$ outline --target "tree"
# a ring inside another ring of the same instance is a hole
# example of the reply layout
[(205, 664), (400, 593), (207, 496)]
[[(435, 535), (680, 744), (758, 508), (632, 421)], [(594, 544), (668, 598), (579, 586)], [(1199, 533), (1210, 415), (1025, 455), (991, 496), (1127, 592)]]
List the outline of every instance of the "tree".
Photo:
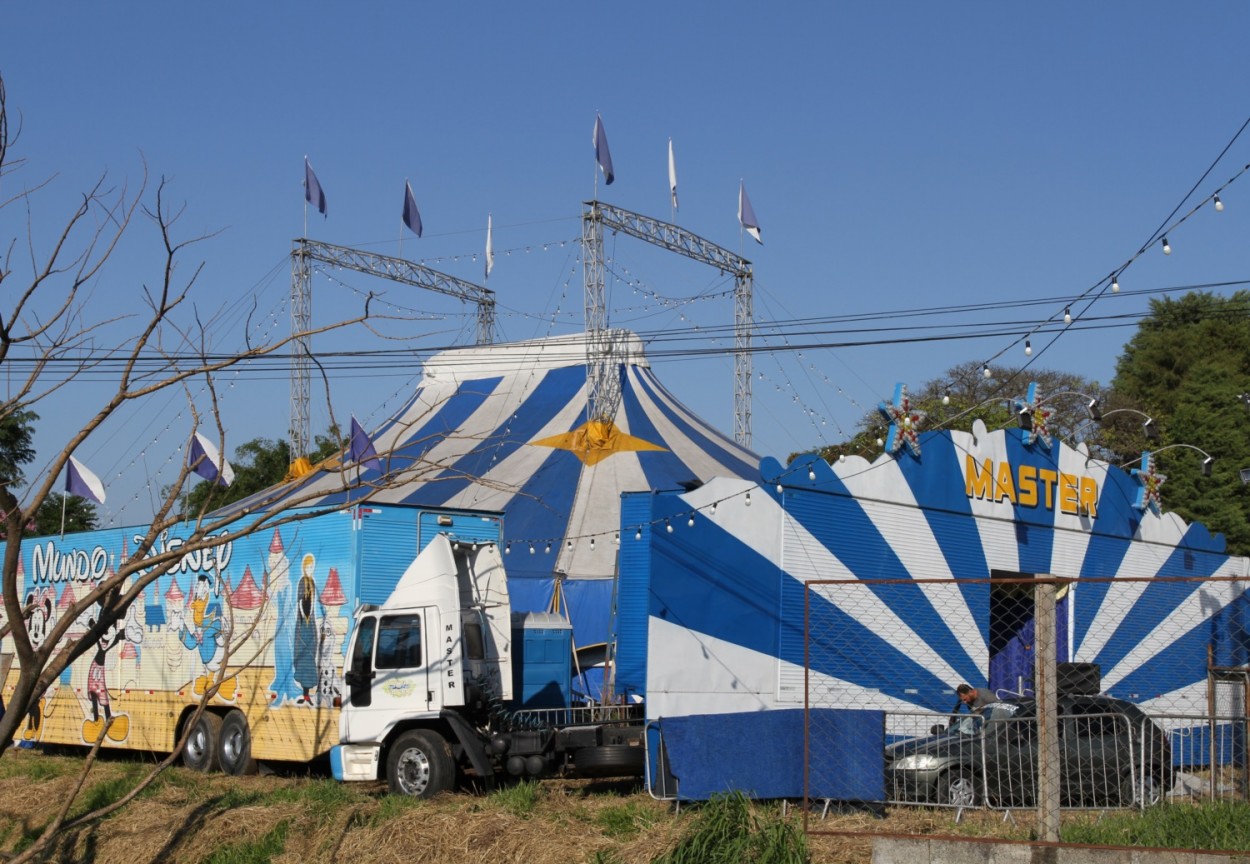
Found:
[(33, 423), (38, 420), (38, 416), (34, 411), (15, 406), (12, 410), (0, 417), (0, 482), (14, 486), (20, 486), (26, 483), (22, 468), (35, 458)]
[(52, 492), (44, 501), (37, 511), (32, 527), (27, 530), (26, 535), (41, 536), (55, 535), (63, 532), (74, 532), (95, 530), (98, 526), (98, 518), (94, 504), (88, 500), (78, 496)]
[[(1042, 403), (1053, 412), (1049, 430), (1054, 437), (1084, 441), (1096, 432), (1085, 407), (1089, 398), (1102, 396), (1101, 386), (1074, 374), (1037, 368), (994, 367), (990, 379), (984, 376), (984, 364), (979, 361), (969, 361), (951, 368), (942, 376), (908, 391), (910, 405), (926, 414), (921, 430), (950, 429), (969, 431), (978, 419), (990, 430), (1016, 425), (1019, 421), (1015, 403), (1025, 400), (1029, 383), (1036, 382)], [(882, 452), (881, 440), (885, 439), (888, 423), (880, 411), (874, 409), (861, 420), (855, 436), (848, 441), (823, 448), (818, 453), (829, 462), (842, 455), (859, 455), (871, 461)]]
[[(51, 181), (15, 185), (8, 181), (23, 162), (11, 159), (6, 90), (0, 77), (0, 188), (20, 190), (0, 200), (0, 216), (26, 220), (25, 233), (0, 254), (0, 363), (8, 364), (12, 384), (0, 405), (0, 522), (5, 537), (0, 579), (5, 624), (0, 634), (9, 636), (19, 669), (0, 724), (0, 757), (4, 756), (29, 710), (69, 664), (94, 647), (152, 582), (188, 555), (236, 537), (311, 517), (325, 510), (267, 509), (264, 497), (246, 511), (221, 515), (210, 510), (211, 496), (194, 509), (182, 509), (193, 467), (178, 458), (178, 476), (155, 503), (149, 526), (137, 530), (127, 556), (112, 563), (103, 580), (88, 583), (47, 629), (28, 627), (29, 608), (23, 608), (25, 580), (19, 573), (23, 529), (61, 501), (54, 489), (71, 455), (90, 440), (107, 436), (131, 406), (181, 393), (189, 419), (187, 437), (198, 429), (226, 453), (226, 422), (221, 412), (217, 377), (246, 363), (290, 350), (294, 343), (333, 330), (368, 326), (372, 294), (362, 298), (360, 310), (342, 320), (258, 342), (240, 335), (241, 350), (223, 352), (214, 338), (224, 316), (190, 302), (204, 265), (187, 267), (183, 262), (192, 247), (211, 234), (180, 240), (175, 233), (182, 208), (170, 204), (171, 185), (163, 178), (148, 190), (146, 167), (137, 189), (110, 186), (105, 176), (82, 195), (76, 208), (49, 234), (35, 221), (46, 209), (34, 201)], [(79, 413), (43, 472), (26, 483), (20, 468), (33, 456), (28, 432), (35, 407), (52, 394), (91, 372), (96, 376), (73, 407)], [(152, 281), (146, 283), (131, 274), (117, 284), (142, 284), (130, 295), (93, 301), (91, 286), (103, 274), (121, 240), (145, 221), (153, 228), (159, 251)], [(38, 856), (62, 825), (70, 804), (66, 808), (16, 860)], [(156, 543), (161, 534), (180, 522), (184, 543), (174, 549)], [(393, 474), (369, 486), (357, 500), (411, 477)], [(309, 503), (297, 495), (283, 502), (288, 509)], [(176, 756), (182, 744), (144, 782)], [(101, 815), (99, 809), (76, 821)], [(343, 473), (345, 489), (352, 479)]]
[[(1238, 291), (1224, 298), (1204, 291), (1151, 301), (1151, 314), (1143, 320), (1118, 359), (1112, 387), (1116, 406), (1133, 409), (1107, 421), (1108, 431), (1126, 467), (1135, 467), (1144, 449), (1159, 453), (1154, 462), (1167, 479), (1161, 490), (1165, 508), (1225, 535), (1230, 553), (1250, 555), (1250, 501), (1239, 479), (1239, 470), (1250, 466), (1250, 438), (1245, 427), (1249, 418), (1240, 395), (1250, 390), (1250, 292)], [(1155, 443), (1144, 438), (1139, 411), (1152, 417), (1162, 436)], [(1205, 453), (1213, 457), (1211, 477), (1202, 476)]]

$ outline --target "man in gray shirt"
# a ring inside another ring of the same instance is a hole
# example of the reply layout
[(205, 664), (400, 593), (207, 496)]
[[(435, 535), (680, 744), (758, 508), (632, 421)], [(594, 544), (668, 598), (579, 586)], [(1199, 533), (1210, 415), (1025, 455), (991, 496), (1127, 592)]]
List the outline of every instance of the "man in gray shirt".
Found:
[(959, 685), (956, 690), (960, 702), (966, 706), (971, 713), (980, 713), (983, 707), (998, 701), (987, 689), (977, 689), (965, 683)]

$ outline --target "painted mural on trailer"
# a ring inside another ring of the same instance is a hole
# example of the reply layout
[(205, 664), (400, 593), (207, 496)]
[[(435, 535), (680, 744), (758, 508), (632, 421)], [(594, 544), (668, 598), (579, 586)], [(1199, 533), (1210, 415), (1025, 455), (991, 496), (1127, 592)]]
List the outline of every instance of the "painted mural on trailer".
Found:
[[(950, 711), (959, 682), (1015, 692), (1032, 673), (1030, 616), (1002, 608), (1013, 601), (996, 582), (1039, 574), (1077, 578), (1059, 604), (1059, 659), (1099, 664), (1103, 691), (1160, 711), (1206, 711), (1208, 660), (1231, 667), (1250, 662), (1249, 560), (1226, 554), (1223, 538), (1158, 506), (1167, 492), (1150, 456), (1129, 473), (1056, 440), (1046, 441), (1034, 430), (917, 433), (908, 425), (873, 462), (852, 456), (831, 465), (810, 454), (785, 465), (766, 457), (757, 482), (720, 477), (691, 492), (625, 496), (622, 511), (618, 684), (627, 693), (646, 694), (649, 717), (802, 706), (807, 663), (821, 703), (902, 711), (920, 709)], [(805, 582), (846, 579), (845, 585), (814, 589), (809, 614), (814, 638), (804, 644)], [(694, 669), (668, 669), (663, 657), (687, 658)], [(1180, 449), (1169, 458), (1199, 458)]]
[[(102, 636), (95, 647), (64, 672), (45, 693), (20, 734), (20, 740), (39, 741), (47, 724), (55, 721), (58, 741), (94, 743), (110, 716), (107, 744), (161, 749), (165, 741), (133, 741), (129, 708), (152, 709), (152, 698), (172, 694), (188, 702), (205, 694), (226, 664), (228, 673), (214, 698), (217, 704), (232, 705), (256, 692), (270, 707), (324, 713), (341, 693), (341, 670), (352, 613), (340, 574), (352, 574), (350, 532), (301, 531), (301, 523), (291, 523), (186, 554), (174, 569), (159, 576), (130, 608), (125, 619)], [(26, 603), (34, 607), (29, 630), (37, 645), (77, 599), (114, 574), (118, 562), (127, 559), (143, 538), (144, 527), (23, 540), (18, 579)], [(99, 607), (83, 612), (65, 638), (79, 638), (93, 622)], [(177, 549), (183, 541), (176, 529), (159, 536), (154, 552)], [(260, 677), (245, 683), (237, 679), (243, 675)], [(170, 723), (149, 727), (167, 729)]]

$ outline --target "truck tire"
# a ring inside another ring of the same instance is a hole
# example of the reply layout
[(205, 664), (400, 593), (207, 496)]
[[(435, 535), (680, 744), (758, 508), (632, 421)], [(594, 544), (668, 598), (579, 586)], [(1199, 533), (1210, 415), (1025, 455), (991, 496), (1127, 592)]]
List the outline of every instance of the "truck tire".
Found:
[(186, 740), (182, 753), (182, 761), (185, 767), (196, 771), (209, 772), (218, 770), (219, 744), (222, 721), (220, 716), (205, 710), (194, 723), (184, 730)]
[(251, 753), (250, 727), (247, 719), (243, 712), (236, 709), (229, 712), (222, 721), (219, 736), (219, 762), (222, 772), (236, 776), (250, 775), (257, 773), (257, 764)]
[(600, 746), (583, 748), (576, 751), (573, 758), (576, 772), (579, 776), (592, 777), (643, 776), (644, 756), (643, 747), (626, 745), (602, 745)]
[(390, 792), (420, 798), (429, 798), (449, 789), (454, 777), (454, 763), (450, 745), (441, 735), (430, 730), (416, 729), (402, 733), (389, 747), (387, 759), (387, 778)]

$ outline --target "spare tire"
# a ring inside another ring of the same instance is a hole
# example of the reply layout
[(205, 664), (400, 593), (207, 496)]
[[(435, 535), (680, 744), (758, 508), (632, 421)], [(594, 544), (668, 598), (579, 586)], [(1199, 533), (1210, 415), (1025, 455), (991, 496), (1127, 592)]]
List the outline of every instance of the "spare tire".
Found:
[(642, 776), (644, 772), (644, 749), (640, 746), (618, 745), (604, 745), (579, 749), (573, 754), (574, 768), (577, 775), (585, 777), (601, 777)]

